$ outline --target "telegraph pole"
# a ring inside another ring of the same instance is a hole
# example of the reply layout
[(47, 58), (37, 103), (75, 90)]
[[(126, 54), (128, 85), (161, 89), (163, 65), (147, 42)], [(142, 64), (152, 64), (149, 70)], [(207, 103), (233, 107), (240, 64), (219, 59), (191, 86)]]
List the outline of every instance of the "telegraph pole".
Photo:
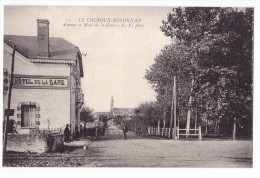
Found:
[[(11, 76), (9, 89), (8, 98), (8, 110), (10, 110), (11, 100), (11, 95), (13, 83), (13, 78), (14, 66), (15, 52), (15, 48), (16, 48), (14, 44), (13, 49), (12, 57), (11, 72)], [(3, 151), (5, 154), (6, 150), (7, 142), (8, 129), (7, 129), (9, 121), (9, 114), (7, 114), (5, 122), (5, 126), (4, 141)]]
[(172, 129), (172, 125), (174, 121), (174, 131), (173, 135), (174, 139), (177, 139), (177, 134), (176, 130), (177, 132), (176, 128), (177, 130), (176, 123), (177, 123), (176, 118), (176, 76), (174, 76), (173, 90), (172, 99), (171, 113), (170, 128), (171, 129)]
[(174, 138), (176, 141), (177, 137), (177, 129), (176, 124), (177, 126), (176, 122), (177, 124), (176, 112), (177, 108), (176, 110), (176, 103), (177, 105), (176, 98), (176, 76), (174, 76), (174, 84), (173, 91), (174, 105)]

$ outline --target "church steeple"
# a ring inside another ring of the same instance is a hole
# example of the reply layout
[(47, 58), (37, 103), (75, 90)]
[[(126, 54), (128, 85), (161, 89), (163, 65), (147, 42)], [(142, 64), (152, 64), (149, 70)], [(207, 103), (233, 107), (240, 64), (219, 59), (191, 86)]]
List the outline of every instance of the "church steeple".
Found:
[(113, 95), (112, 95), (110, 107), (110, 112), (113, 113), (114, 109), (114, 102)]

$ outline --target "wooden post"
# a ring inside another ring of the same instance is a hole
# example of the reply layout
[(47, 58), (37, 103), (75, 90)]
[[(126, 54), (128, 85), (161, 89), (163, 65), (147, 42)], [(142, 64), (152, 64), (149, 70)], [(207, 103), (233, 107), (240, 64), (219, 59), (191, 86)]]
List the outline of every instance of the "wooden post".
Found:
[(234, 121), (233, 132), (233, 140), (237, 139), (236, 138), (236, 124), (235, 119), (234, 117)]
[(163, 136), (165, 136), (165, 127), (163, 130)]
[(195, 132), (196, 134), (197, 124), (197, 101), (196, 104), (196, 109), (195, 122)]
[[(170, 124), (170, 131), (172, 129), (173, 121), (173, 119), (174, 115), (173, 117), (174, 113), (173, 114), (174, 106), (174, 86), (173, 84), (172, 97), (172, 101), (171, 105), (172, 103), (171, 107), (171, 111)], [(171, 134), (170, 133), (170, 135), (171, 135)]]
[[(164, 120), (163, 120), (163, 128), (165, 128), (165, 125), (166, 125), (166, 118), (165, 118), (166, 116), (164, 117)], [(165, 114), (166, 115), (166, 114)]]
[(206, 124), (205, 133), (204, 133), (206, 137), (208, 133), (208, 119), (206, 117)]
[(179, 139), (179, 126), (177, 126), (177, 139)]
[(199, 126), (199, 139), (201, 142), (202, 139), (201, 126)]
[(191, 89), (189, 98), (188, 107), (187, 117), (186, 128), (186, 138), (190, 137), (189, 136), (190, 128), (191, 112), (192, 98), (193, 89), (194, 85), (194, 78), (192, 78), (191, 85)]
[[(13, 83), (13, 79), (14, 67), (15, 53), (16, 47), (14, 44), (13, 49), (12, 57), (11, 72), (11, 76), (9, 89), (8, 98), (8, 109), (10, 109), (11, 101), (11, 95)], [(6, 118), (4, 128), (5, 128), (4, 133), (4, 141), (3, 150), (4, 154), (6, 152), (7, 140), (8, 133), (7, 132), (7, 128), (9, 121), (9, 115), (7, 115)]]
[(157, 135), (160, 135), (160, 119), (158, 119), (158, 128)]
[(176, 103), (177, 105), (176, 100), (176, 76), (174, 76), (174, 83), (173, 92), (174, 106), (174, 132), (173, 137), (176, 141), (177, 137), (176, 131), (177, 131), (176, 127), (177, 123), (176, 112)]
[(170, 131), (171, 131), (173, 127), (172, 126), (174, 121), (174, 127), (173, 138), (176, 139), (176, 76), (174, 76), (173, 90), (172, 94), (172, 98), (171, 113), (170, 127)]

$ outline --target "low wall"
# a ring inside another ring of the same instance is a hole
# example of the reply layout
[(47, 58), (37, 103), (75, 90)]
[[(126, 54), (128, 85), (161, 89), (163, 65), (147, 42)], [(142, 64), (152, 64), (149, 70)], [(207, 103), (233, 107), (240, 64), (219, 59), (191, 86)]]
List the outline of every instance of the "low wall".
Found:
[(47, 151), (48, 149), (46, 141), (42, 138), (37, 135), (29, 134), (8, 134), (7, 141), (7, 145), (6, 150), (9, 151), (28, 152), (33, 152), (42, 153)]
[(45, 134), (8, 134), (7, 141), (7, 146), (6, 150), (9, 151), (26, 152), (30, 152), (43, 153), (47, 151), (57, 151), (62, 149), (64, 144), (64, 141), (63, 134), (53, 134), (49, 135)]
[(63, 149), (64, 143), (64, 134), (52, 134), (52, 138), (53, 142), (51, 146), (50, 144), (51, 149), (50, 147), (49, 151), (59, 151)]

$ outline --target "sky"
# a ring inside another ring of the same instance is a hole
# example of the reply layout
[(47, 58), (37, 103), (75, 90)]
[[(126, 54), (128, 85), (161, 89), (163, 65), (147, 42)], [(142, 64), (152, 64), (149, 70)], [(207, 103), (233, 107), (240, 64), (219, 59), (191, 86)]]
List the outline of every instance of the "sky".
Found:
[[(160, 25), (162, 24), (162, 20), (167, 18), (167, 14), (171, 11), (172, 7), (115, 7), (59, 6), (5, 6), (4, 11), (4, 34), (13, 35), (37, 36), (37, 19), (48, 19), (50, 23), (50, 37), (61, 37), (79, 47), (82, 54), (88, 54), (83, 57), (83, 63), (84, 77), (82, 80), (82, 87), (85, 97), (85, 105), (97, 111), (109, 111), (111, 98), (113, 96), (116, 107), (120, 107), (133, 108), (146, 101), (154, 101), (156, 97), (155, 93), (151, 86), (144, 77), (146, 70), (154, 63), (154, 59), (165, 45), (170, 43), (170, 39), (163, 34), (160, 30)], [(95, 24), (92, 19), (98, 18), (105, 19), (110, 19), (110, 23), (104, 22), (102, 27), (101, 22), (97, 22), (98, 26), (94, 26)], [(130, 18), (137, 21), (130, 24), (122, 22), (123, 19), (128, 19)], [(84, 27), (84, 23), (89, 23)], [(113, 21), (115, 18), (120, 20)], [(79, 23), (83, 26), (78, 27)], [(70, 26), (73, 24), (77, 26)]]

